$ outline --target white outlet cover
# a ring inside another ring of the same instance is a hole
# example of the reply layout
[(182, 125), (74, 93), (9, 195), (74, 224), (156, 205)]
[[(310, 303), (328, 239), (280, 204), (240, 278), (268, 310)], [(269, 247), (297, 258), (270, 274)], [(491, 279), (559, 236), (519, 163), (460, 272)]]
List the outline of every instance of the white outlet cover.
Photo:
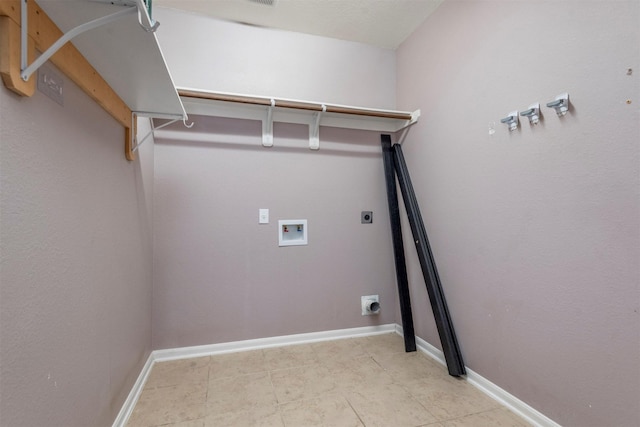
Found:
[(259, 210), (259, 224), (268, 224), (269, 222), (269, 209), (261, 208)]

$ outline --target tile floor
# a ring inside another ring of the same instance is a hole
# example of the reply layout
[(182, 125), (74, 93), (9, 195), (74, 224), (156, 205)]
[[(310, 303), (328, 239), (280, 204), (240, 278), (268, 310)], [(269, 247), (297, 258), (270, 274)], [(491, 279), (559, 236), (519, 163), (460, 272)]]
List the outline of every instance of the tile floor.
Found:
[(127, 427), (157, 426), (186, 427), (264, 426), (295, 427), (317, 426), (338, 427), (345, 426), (390, 427), (529, 426), (526, 422), (461, 379), (448, 376), (446, 368), (420, 352), (405, 353), (402, 337), (393, 333), (381, 335), (259, 350), (157, 363), (153, 367), (143, 391), (129, 420)]

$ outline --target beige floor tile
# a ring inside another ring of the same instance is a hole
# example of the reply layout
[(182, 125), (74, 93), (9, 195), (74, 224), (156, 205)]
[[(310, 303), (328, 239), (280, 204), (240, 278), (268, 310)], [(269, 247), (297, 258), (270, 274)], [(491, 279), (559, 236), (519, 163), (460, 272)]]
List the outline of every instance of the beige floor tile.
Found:
[(404, 339), (395, 333), (374, 336), (276, 348), (183, 360), (156, 363), (127, 425), (131, 427), (192, 427), (257, 426), (270, 427), (341, 426), (446, 427), (475, 426), (517, 427), (528, 426), (526, 422), (466, 382), (449, 376), (446, 368), (420, 352), (404, 353)]
[(327, 366), (334, 380), (338, 389), (345, 390), (366, 389), (373, 386), (380, 385), (389, 384), (393, 382), (392, 378), (374, 359), (368, 356), (358, 358), (340, 361), (331, 363)]
[(209, 376), (210, 379), (236, 376), (267, 371), (267, 364), (262, 350), (249, 351), (220, 355), (211, 356)]
[(392, 354), (405, 352), (404, 339), (400, 335), (393, 333), (389, 333), (387, 334), (383, 334), (366, 337), (361, 340), (363, 340), (362, 344), (363, 348), (369, 355), (376, 356), (386, 356)]
[(317, 357), (321, 362), (334, 361), (339, 361), (348, 360), (368, 355), (361, 344), (362, 340), (354, 339), (343, 339), (339, 340), (316, 343), (311, 345)]
[(488, 411), (471, 415), (453, 420), (445, 421), (442, 424), (446, 427), (529, 427), (531, 425), (513, 413), (504, 408), (499, 408)]
[(374, 356), (374, 358), (387, 372), (392, 377), (394, 381), (400, 384), (405, 384), (410, 381), (435, 377), (445, 378), (449, 377), (446, 367), (432, 360), (417, 350), (416, 352), (406, 353), (399, 353), (383, 356)]
[(198, 420), (193, 420), (175, 423), (162, 425), (161, 427), (205, 427), (205, 419), (196, 419)]
[(233, 412), (249, 411), (273, 406), (277, 403), (272, 384), (267, 372), (217, 379), (210, 379), (207, 400), (207, 409), (209, 415)]
[(266, 363), (269, 370), (273, 370), (284, 369), (303, 366), (318, 363), (318, 360), (311, 344), (304, 345), (296, 345), (266, 349), (263, 350)]
[(193, 383), (191, 384), (147, 389), (145, 388), (139, 399), (127, 425), (131, 427), (149, 427), (200, 419), (204, 417), (206, 412), (207, 383)]
[(425, 408), (439, 420), (447, 420), (461, 417), (485, 411), (499, 407), (499, 404), (462, 379), (455, 378), (450, 376), (446, 378), (436, 376), (426, 379), (408, 382), (404, 386), (414, 398), (420, 402)]
[(222, 414), (212, 414), (205, 418), (205, 427), (285, 427), (277, 406), (273, 405), (259, 408), (251, 411), (233, 412)]
[(317, 399), (296, 401), (280, 405), (280, 410), (286, 427), (363, 427), (362, 423), (346, 399), (339, 395), (326, 395)]
[(154, 363), (153, 367), (145, 384), (145, 388), (151, 388), (180, 385), (188, 384), (196, 382), (208, 382), (209, 361), (210, 356), (203, 357)]
[(271, 373), (271, 378), (279, 404), (304, 399), (312, 399), (335, 390), (336, 388), (333, 378), (327, 367), (317, 364), (295, 368), (273, 371)]
[(396, 384), (389, 384), (381, 386), (372, 387), (366, 390), (361, 390), (346, 392), (345, 396), (360, 418), (367, 427), (413, 427), (437, 421), (431, 414), (402, 387)]

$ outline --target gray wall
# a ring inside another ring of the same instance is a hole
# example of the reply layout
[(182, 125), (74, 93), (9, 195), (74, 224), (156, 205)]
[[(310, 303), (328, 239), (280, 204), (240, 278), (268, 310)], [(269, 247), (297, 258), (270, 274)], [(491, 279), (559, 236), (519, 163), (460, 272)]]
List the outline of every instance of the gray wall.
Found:
[[(184, 137), (157, 139), (155, 158), (153, 348), (167, 348), (389, 323), (395, 321), (396, 299), (382, 162), (379, 152), (379, 133), (320, 128), (320, 152), (308, 150), (308, 126), (274, 123), (274, 148), (266, 149), (261, 146), (261, 127), (258, 121), (190, 117), (197, 125)], [(384, 108), (395, 107), (395, 51), (319, 37), (251, 27), (160, 9), (157, 16), (165, 31), (158, 36), (178, 86)], [(278, 248), (277, 219), (309, 219), (309, 246)], [(379, 316), (361, 317), (360, 296), (379, 293), (383, 309)], [(258, 225), (258, 208), (270, 208), (271, 224)], [(374, 224), (360, 225), (360, 211), (374, 210)], [(182, 124), (170, 128), (180, 131)], [(204, 141), (185, 141), (193, 137)]]
[(303, 34), (242, 25), (158, 7), (154, 9), (154, 15), (162, 26), (162, 31), (158, 31), (158, 38), (177, 86), (228, 92), (380, 108), (395, 108), (395, 51), (362, 44)]
[[(404, 147), (467, 366), (564, 425), (637, 425), (640, 379), (638, 311), (640, 208), (638, 139), (639, 6), (637, 1), (595, 2), (449, 2), (445, 3), (397, 52), (397, 87), (394, 52), (351, 43), (256, 29), (158, 10), (164, 30), (159, 36), (178, 85), (386, 108), (400, 109), (422, 108), (422, 119), (410, 132)], [(401, 321), (397, 307), (378, 133), (322, 128), (320, 152), (308, 152), (305, 126), (275, 125), (275, 148), (262, 149), (257, 122), (196, 118), (195, 132), (207, 133), (207, 142), (166, 138), (144, 148), (142, 163), (123, 160), (122, 128), (68, 81), (64, 108), (37, 93), (32, 99), (20, 98), (1, 87), (0, 288), (0, 425), (107, 425), (113, 420), (152, 348), (176, 347)], [(545, 108), (542, 124), (509, 133), (498, 119), (535, 101), (545, 103), (564, 90), (571, 93), (574, 108), (562, 120)], [(439, 346), (414, 250), (408, 250), (417, 334)], [(278, 248), (275, 223), (280, 218), (309, 219), (309, 246)], [(379, 317), (360, 317), (360, 296), (378, 293), (383, 311)], [(257, 225), (258, 207), (271, 209), (271, 224)], [(374, 210), (374, 224), (360, 225), (360, 210)], [(152, 266), (152, 202), (155, 231)]]
[(125, 161), (123, 146), (124, 130), (94, 102), (69, 81), (64, 79), (64, 108), (37, 92), (32, 98), (20, 98), (0, 84), (0, 239), (1, 243), (0, 290), (0, 425), (5, 426), (104, 426), (112, 423), (148, 356), (151, 348), (151, 223), (150, 218), (153, 151), (145, 148), (143, 163)]
[[(276, 123), (274, 127), (274, 148), (266, 149), (261, 146), (261, 123), (253, 121), (194, 117), (196, 124), (188, 135), (205, 133), (206, 142), (188, 142), (183, 139), (157, 139), (155, 146), (153, 348), (167, 348), (390, 323), (395, 321), (396, 300), (382, 162), (379, 152), (379, 133), (321, 128), (321, 151), (313, 152), (308, 149), (308, 127)], [(278, 247), (277, 219), (308, 219), (308, 246)], [(360, 316), (360, 296), (379, 294), (383, 311), (377, 316)], [(258, 225), (258, 208), (270, 208), (270, 224)], [(361, 210), (374, 210), (374, 224), (360, 225)]]
[[(561, 2), (447, 1), (398, 50), (398, 108), (405, 109), (422, 108), (423, 118), (409, 133), (404, 149), (467, 366), (566, 426), (631, 426), (639, 423), (640, 370), (639, 285), (640, 158), (639, 151), (640, 2), (636, 1), (565, 1)], [(499, 120), (515, 109), (524, 110), (532, 102), (546, 103), (567, 90), (573, 103), (569, 115), (561, 118), (544, 106), (542, 123), (532, 128), (526, 119), (519, 130), (511, 133)], [(430, 313), (416, 311), (417, 334), (435, 345), (440, 345)], [(409, 263), (414, 302), (427, 298), (416, 258)], [(489, 135), (490, 123), (495, 122), (495, 135)]]

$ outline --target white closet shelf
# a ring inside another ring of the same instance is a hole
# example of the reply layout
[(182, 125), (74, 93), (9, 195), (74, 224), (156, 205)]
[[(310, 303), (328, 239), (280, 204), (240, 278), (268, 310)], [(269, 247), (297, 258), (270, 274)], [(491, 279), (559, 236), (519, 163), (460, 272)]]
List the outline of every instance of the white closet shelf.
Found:
[[(137, 13), (131, 13), (115, 21), (83, 33), (73, 38), (72, 42), (82, 54), (133, 112), (156, 117), (179, 117), (184, 118), (186, 114), (176, 90), (155, 34), (142, 28), (139, 22)], [(131, 8), (134, 1), (121, 0), (110, 2), (91, 0), (37, 0), (38, 5), (62, 31), (66, 32), (88, 22), (114, 13), (125, 8)]]
[(330, 126), (379, 131), (385, 131), (396, 132), (416, 122), (420, 115), (420, 109), (413, 112), (366, 108), (315, 102), (218, 92), (207, 91), (185, 88), (178, 88), (178, 92), (188, 113), (211, 116), (260, 120), (268, 107), (275, 107), (273, 121), (308, 124), (313, 113), (323, 112), (323, 104), (325, 108), (321, 121), (321, 126)]
[(255, 120), (260, 120), (263, 124), (263, 146), (269, 146), (273, 145), (272, 122), (296, 123), (309, 125), (310, 133), (310, 149), (319, 149), (319, 126), (325, 126), (395, 133), (417, 122), (420, 116), (420, 109), (412, 112), (375, 109), (269, 97), (234, 94), (230, 93), (206, 91), (188, 88), (178, 88), (178, 93), (188, 114)]

